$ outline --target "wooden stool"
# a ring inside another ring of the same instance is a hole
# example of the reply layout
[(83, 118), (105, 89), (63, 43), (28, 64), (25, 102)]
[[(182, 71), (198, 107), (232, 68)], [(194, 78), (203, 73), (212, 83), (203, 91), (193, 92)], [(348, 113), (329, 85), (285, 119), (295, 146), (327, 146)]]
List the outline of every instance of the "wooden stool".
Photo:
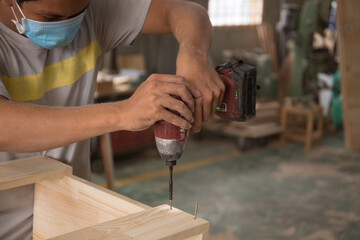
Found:
[[(317, 139), (320, 146), (322, 138), (323, 130), (323, 121), (322, 108), (318, 105), (305, 108), (307, 107), (285, 106), (282, 108), (281, 119), (281, 123), (283, 130), (281, 137), (281, 142), (283, 146), (287, 139), (305, 142), (305, 152), (308, 153), (311, 149), (312, 140)], [(300, 129), (297, 125), (297, 117), (305, 117), (306, 121), (306, 129)], [(316, 130), (314, 130), (314, 121), (316, 114), (318, 118)], [(292, 122), (287, 120), (292, 116)]]

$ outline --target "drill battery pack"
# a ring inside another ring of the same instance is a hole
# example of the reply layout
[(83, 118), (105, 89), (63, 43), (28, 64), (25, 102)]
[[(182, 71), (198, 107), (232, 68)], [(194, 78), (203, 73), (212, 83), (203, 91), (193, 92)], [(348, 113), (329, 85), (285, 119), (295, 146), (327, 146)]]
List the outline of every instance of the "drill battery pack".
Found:
[(256, 92), (257, 88), (256, 81), (257, 75), (256, 68), (250, 65), (243, 63), (243, 61), (238, 59), (232, 59), (230, 62), (222, 64), (216, 67), (217, 72), (224, 83), (225, 87), (225, 91), (223, 101), (217, 109), (216, 113), (219, 117), (235, 121), (239, 121), (243, 122), (255, 118), (256, 114)]

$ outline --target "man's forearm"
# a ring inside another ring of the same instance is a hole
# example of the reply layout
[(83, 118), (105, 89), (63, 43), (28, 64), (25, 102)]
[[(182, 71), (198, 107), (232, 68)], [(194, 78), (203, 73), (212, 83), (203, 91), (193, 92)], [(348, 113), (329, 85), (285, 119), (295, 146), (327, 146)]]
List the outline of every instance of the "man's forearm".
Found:
[(203, 60), (207, 61), (207, 54), (210, 47), (213, 35), (213, 30), (206, 10), (201, 6), (197, 4), (191, 2), (177, 1), (173, 1), (169, 7), (168, 16), (169, 25), (173, 34), (179, 43), (180, 53), (183, 51), (191, 53), (193, 56), (197, 56), (203, 58)]
[(152, 2), (144, 25), (141, 32), (147, 34), (153, 34), (172, 33), (179, 43), (181, 51), (187, 49), (194, 54), (195, 53), (204, 57), (207, 57), (207, 51), (209, 50), (212, 39), (213, 31), (207, 12), (203, 7), (190, 1), (176, 0), (152, 0)]
[(31, 104), (14, 102), (2, 99), (0, 99), (0, 110), (2, 113), (0, 116), (0, 151), (15, 152), (35, 152), (59, 147), (83, 140), (115, 130), (118, 126), (122, 125), (118, 120), (122, 118), (114, 113), (122, 112), (113, 104), (102, 104), (79, 107), (66, 108), (58, 107), (45, 107)]
[[(137, 89), (131, 97), (123, 101), (77, 107), (53, 107), (41, 106), (32, 104), (9, 101), (0, 96), (0, 151), (13, 152), (33, 152), (51, 149), (63, 146), (109, 132), (119, 130), (140, 131), (148, 128), (158, 121), (164, 120), (182, 128), (191, 129), (193, 120), (192, 111), (194, 108), (194, 103), (193, 98), (198, 96), (200, 93), (196, 88), (189, 86), (185, 79), (179, 76), (152, 74)], [(181, 117), (165, 109), (171, 109), (180, 113)], [(182, 100), (171, 97), (174, 95), (181, 96)]]

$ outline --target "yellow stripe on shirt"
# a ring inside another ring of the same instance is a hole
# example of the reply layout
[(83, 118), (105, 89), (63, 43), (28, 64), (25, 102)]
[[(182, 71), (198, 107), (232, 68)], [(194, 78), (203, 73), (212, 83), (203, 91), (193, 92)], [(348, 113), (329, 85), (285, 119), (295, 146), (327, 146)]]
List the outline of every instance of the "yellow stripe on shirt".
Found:
[(17, 101), (27, 101), (36, 100), (42, 98), (45, 93), (53, 89), (70, 85), (74, 83), (85, 73), (95, 68), (97, 58), (102, 54), (101, 48), (96, 40), (95, 40), (88, 45), (88, 46), (81, 50), (74, 56), (59, 62), (46, 66), (43, 72), (38, 74), (21, 76), (14, 78), (6, 76), (2, 76), (3, 82), (12, 100)]

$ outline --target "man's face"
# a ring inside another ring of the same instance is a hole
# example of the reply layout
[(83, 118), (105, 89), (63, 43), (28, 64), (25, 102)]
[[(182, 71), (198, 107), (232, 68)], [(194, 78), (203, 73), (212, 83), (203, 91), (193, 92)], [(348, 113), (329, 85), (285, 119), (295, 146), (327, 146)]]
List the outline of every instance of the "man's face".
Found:
[[(26, 18), (37, 21), (44, 22), (49, 22), (65, 20), (76, 16), (83, 12), (88, 6), (91, 0), (35, 0), (33, 1), (26, 1), (22, 3), (20, 7), (26, 17)], [(19, 19), (23, 17), (16, 6), (15, 0), (12, 0), (14, 9)]]

